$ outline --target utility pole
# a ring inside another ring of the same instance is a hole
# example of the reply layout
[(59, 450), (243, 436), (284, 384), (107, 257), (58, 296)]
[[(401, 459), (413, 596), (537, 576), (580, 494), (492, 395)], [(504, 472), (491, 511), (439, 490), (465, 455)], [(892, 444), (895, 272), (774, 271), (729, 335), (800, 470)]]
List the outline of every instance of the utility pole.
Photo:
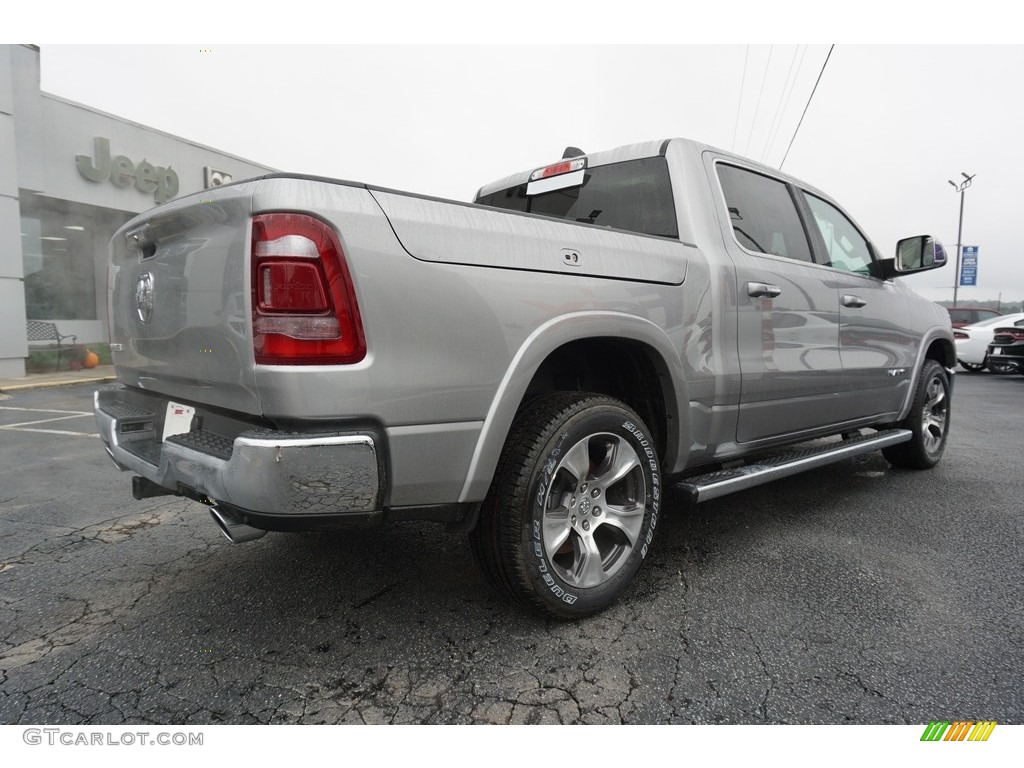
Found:
[(960, 208), (958, 234), (956, 268), (954, 278), (954, 287), (953, 306), (956, 307), (958, 299), (958, 290), (960, 279), (962, 245), (962, 233), (965, 191), (971, 184), (973, 179), (977, 174), (972, 175), (962, 172), (964, 179), (959, 185), (951, 180), (948, 181), (960, 195)]

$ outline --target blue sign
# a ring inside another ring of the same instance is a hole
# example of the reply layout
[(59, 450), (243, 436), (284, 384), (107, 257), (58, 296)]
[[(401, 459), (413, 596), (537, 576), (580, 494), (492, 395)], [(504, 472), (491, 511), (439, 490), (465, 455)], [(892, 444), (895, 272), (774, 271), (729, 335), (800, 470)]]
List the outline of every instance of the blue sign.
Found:
[(961, 269), (959, 279), (959, 286), (977, 286), (978, 246), (962, 246)]

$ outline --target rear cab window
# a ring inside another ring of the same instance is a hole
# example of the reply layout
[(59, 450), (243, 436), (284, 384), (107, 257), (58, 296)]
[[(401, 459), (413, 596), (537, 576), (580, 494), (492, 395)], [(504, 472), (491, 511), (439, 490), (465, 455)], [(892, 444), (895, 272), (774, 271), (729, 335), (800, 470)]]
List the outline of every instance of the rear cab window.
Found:
[(656, 236), (678, 238), (678, 229), (674, 201), (667, 163), (664, 157), (650, 157), (585, 168), (583, 184), (528, 196), (525, 183), (480, 196), (474, 201), (478, 204), (514, 211), (537, 214), (582, 223)]

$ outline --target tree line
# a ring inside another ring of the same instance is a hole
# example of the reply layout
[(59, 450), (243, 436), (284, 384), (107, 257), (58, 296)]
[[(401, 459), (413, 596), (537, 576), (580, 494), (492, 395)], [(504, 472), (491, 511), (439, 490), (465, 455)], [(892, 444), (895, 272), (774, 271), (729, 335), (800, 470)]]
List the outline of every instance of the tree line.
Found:
[[(1013, 313), (1024, 312), (1024, 300), (1015, 302), (1007, 301), (1001, 301), (994, 299), (986, 300), (958, 300), (958, 306), (983, 307), (995, 309), (1003, 314), (1009, 314)], [(945, 307), (953, 307), (952, 300), (936, 302)]]

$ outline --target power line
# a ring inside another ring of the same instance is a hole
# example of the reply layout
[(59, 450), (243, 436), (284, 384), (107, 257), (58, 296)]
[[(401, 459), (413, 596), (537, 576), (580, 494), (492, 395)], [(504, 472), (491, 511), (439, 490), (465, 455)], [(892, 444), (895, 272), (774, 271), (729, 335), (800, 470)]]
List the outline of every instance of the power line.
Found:
[(734, 129), (734, 135), (731, 147), (732, 152), (735, 148), (741, 109), (743, 102), (743, 96), (745, 85), (745, 81), (747, 70), (747, 66), (750, 47), (749, 43), (746, 47), (743, 72), (741, 80), (741, 86), (740, 90), (735, 124)]
[(780, 171), (786, 160), (801, 126), (817, 88), (820, 82), (835, 46), (835, 44), (832, 44), (827, 55), (813, 89), (809, 97), (797, 126), (795, 130), (785, 154), (779, 166)]
[(752, 121), (750, 131), (744, 152), (745, 156), (749, 154), (749, 148), (761, 102), (764, 92), (764, 88), (774, 49), (774, 45), (772, 45), (769, 50), (768, 58), (762, 80), (759, 96)]
[[(787, 113), (789, 104), (807, 51), (807, 45), (796, 47), (784, 88), (784, 104), (780, 95), (780, 106), (777, 110), (768, 141), (765, 146), (761, 161), (766, 162), (771, 149), (775, 142), (783, 122), (780, 118)], [(798, 50), (800, 54), (800, 58), (794, 69), (794, 64)]]

